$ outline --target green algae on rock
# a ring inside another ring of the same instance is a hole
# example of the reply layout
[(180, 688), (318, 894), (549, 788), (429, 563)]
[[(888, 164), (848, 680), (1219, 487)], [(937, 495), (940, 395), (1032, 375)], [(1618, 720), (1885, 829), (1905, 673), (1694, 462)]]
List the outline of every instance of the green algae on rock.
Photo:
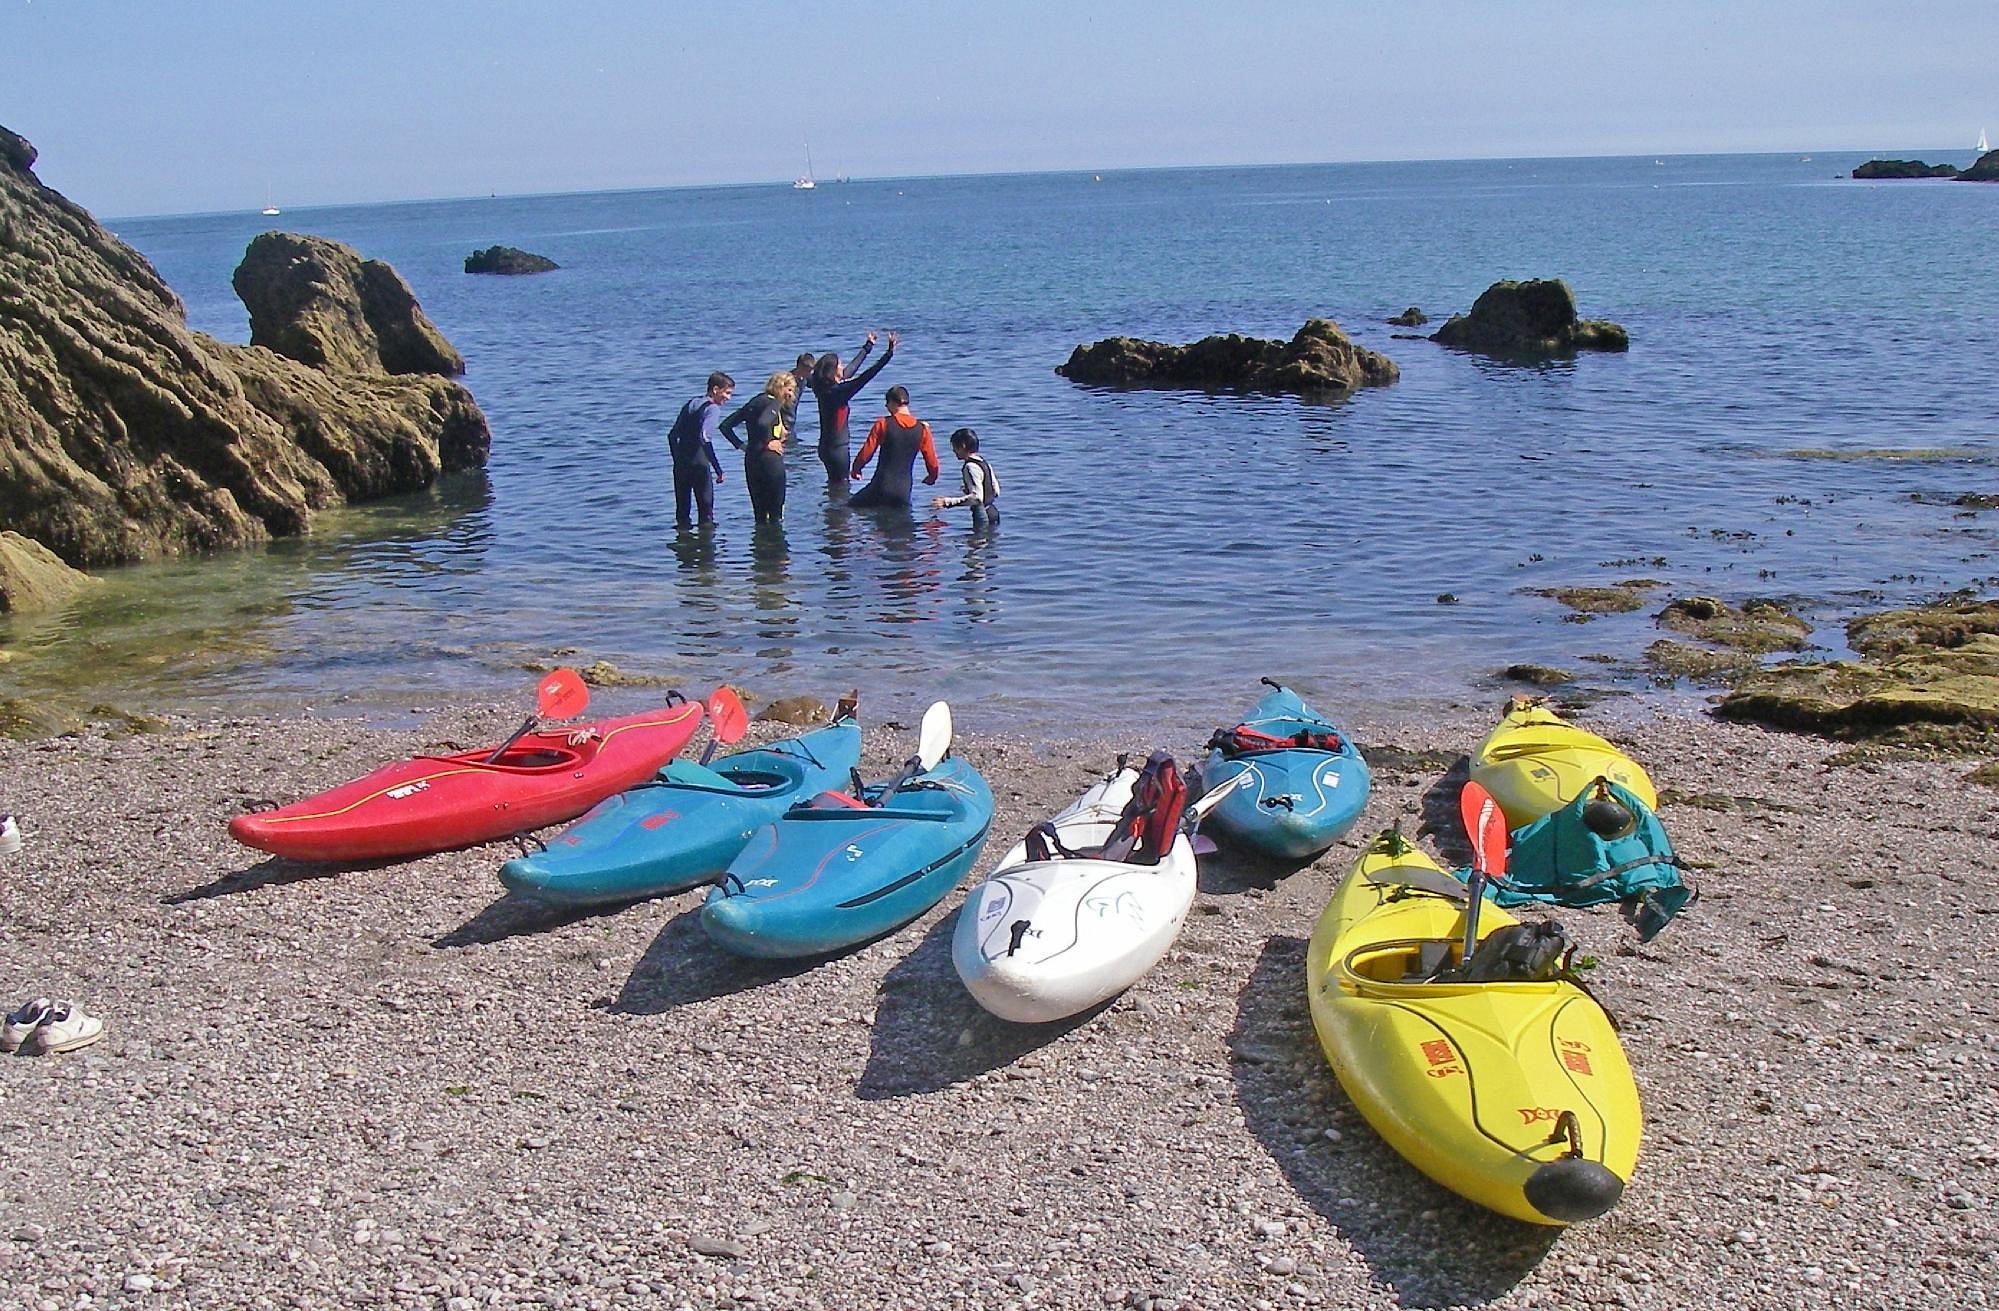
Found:
[(1693, 682), (1730, 685), (1740, 676), (1755, 667), (1755, 659), (1742, 651), (1720, 650), (1662, 638), (1648, 646), (1645, 653), (1645, 662), (1655, 675), (1667, 680), (1683, 678)]
[(1645, 605), (1644, 590), (1655, 585), (1644, 579), (1610, 586), (1580, 586), (1531, 589), (1530, 594), (1548, 597), (1575, 611), (1585, 614), (1610, 614), (1637, 611)]
[(1812, 630), (1810, 625), (1776, 602), (1755, 598), (1744, 602), (1740, 610), (1715, 597), (1696, 596), (1675, 599), (1661, 611), (1656, 620), (1659, 626), (1750, 655), (1802, 650)]
[(1999, 599), (1947, 603), (1862, 617), (1847, 624), (1848, 641), (1864, 658), (1852, 661), (1789, 663), (1760, 669), (1744, 677), (1716, 709), (1724, 717), (1895, 747), (1969, 751), (1991, 751), (1999, 724)]
[(0, 614), (53, 608), (62, 604), (86, 588), (101, 581), (72, 567), (41, 543), (10, 530), (0, 531)]

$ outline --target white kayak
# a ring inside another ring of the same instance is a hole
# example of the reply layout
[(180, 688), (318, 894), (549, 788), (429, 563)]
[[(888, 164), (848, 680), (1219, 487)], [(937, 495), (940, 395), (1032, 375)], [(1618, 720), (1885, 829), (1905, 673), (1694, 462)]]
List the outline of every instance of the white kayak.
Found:
[(1154, 863), (1105, 858), (1104, 850), (1132, 799), (1141, 771), (1127, 765), (1093, 786), (1052, 820), (1055, 851), (1046, 859), (1030, 858), (1032, 835), (1006, 853), (988, 879), (973, 890), (959, 914), (952, 946), (953, 965), (973, 997), (992, 1014), (1014, 1022), (1045, 1023), (1076, 1015), (1120, 993), (1150, 969), (1176, 941), (1196, 893), (1198, 867), (1190, 834), (1172, 819), (1170, 845)]

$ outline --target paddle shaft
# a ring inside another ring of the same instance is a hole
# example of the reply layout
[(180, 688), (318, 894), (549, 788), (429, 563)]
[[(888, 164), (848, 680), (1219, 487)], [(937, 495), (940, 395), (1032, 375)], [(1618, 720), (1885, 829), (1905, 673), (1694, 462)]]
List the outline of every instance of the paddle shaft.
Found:
[(498, 762), (510, 748), (535, 727), (539, 719), (539, 714), (531, 714), (518, 729), (497, 747), (482, 763), (490, 765)]

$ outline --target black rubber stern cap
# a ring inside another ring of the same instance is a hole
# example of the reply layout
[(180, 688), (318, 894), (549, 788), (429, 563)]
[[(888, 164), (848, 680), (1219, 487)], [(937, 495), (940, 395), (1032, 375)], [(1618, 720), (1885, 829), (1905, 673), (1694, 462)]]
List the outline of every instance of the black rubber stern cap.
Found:
[(1566, 1224), (1594, 1219), (1610, 1211), (1621, 1198), (1625, 1182), (1601, 1163), (1581, 1158), (1569, 1158), (1541, 1164), (1530, 1176), (1523, 1190), (1529, 1204), (1552, 1220)]

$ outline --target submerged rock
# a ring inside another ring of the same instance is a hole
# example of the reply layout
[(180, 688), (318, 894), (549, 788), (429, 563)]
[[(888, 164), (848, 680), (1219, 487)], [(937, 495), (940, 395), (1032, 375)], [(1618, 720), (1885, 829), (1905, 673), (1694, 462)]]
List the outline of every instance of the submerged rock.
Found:
[(1439, 343), (1489, 354), (1512, 356), (1539, 356), (1569, 354), (1579, 350), (1627, 351), (1629, 336), (1623, 326), (1603, 320), (1579, 320), (1572, 290), (1560, 279), (1496, 282), (1478, 297), (1469, 315), (1454, 315), (1431, 338)]
[(1389, 318), (1387, 322), (1392, 325), (1399, 326), (1418, 326), (1429, 323), (1430, 319), (1419, 307), (1410, 306), (1403, 313)]
[(485, 420), (465, 388), (438, 375), (463, 368), (391, 269), (331, 242), (273, 234), (257, 239), (236, 280), (247, 295), (260, 344), (233, 346), (188, 329), (183, 305), (145, 259), (32, 174), (33, 147), (0, 128), (0, 376), (0, 497), (5, 525), (79, 567), (248, 544), (304, 531), (319, 508), (427, 486), (442, 473), (483, 464), (491, 440)]
[(463, 267), (466, 274), (529, 275), (558, 270), (561, 266), (549, 258), (507, 246), (495, 245), (466, 256)]
[(1848, 642), (1863, 659), (1823, 663), (1790, 663), (1760, 669), (1745, 677), (1717, 708), (1720, 715), (1851, 740), (1988, 752), (1999, 724), (1999, 599), (1984, 599), (1895, 611), (1856, 619), (1847, 625)]
[(1055, 372), (1078, 383), (1114, 386), (1155, 386), (1302, 393), (1345, 392), (1364, 386), (1391, 384), (1399, 378), (1399, 367), (1383, 355), (1355, 346), (1334, 322), (1315, 318), (1305, 323), (1289, 342), (1229, 335), (1208, 337), (1184, 347), (1127, 337), (1110, 338), (1076, 348), (1069, 361)]
[(1869, 160), (1851, 170), (1851, 177), (1856, 180), (1887, 180), (1933, 178), (1953, 178), (1959, 175), (1958, 167), (1948, 164), (1930, 165), (1922, 161), (1893, 159)]
[(1774, 601), (1751, 599), (1738, 609), (1717, 598), (1698, 596), (1674, 599), (1655, 618), (1659, 626), (1748, 654), (1761, 654), (1786, 650), (1802, 650), (1812, 630), (1810, 625)]
[(1584, 614), (1606, 614), (1631, 612), (1644, 607), (1646, 590), (1659, 585), (1654, 580), (1632, 580), (1609, 586), (1580, 586), (1531, 589), (1531, 594), (1549, 597), (1574, 611)]

